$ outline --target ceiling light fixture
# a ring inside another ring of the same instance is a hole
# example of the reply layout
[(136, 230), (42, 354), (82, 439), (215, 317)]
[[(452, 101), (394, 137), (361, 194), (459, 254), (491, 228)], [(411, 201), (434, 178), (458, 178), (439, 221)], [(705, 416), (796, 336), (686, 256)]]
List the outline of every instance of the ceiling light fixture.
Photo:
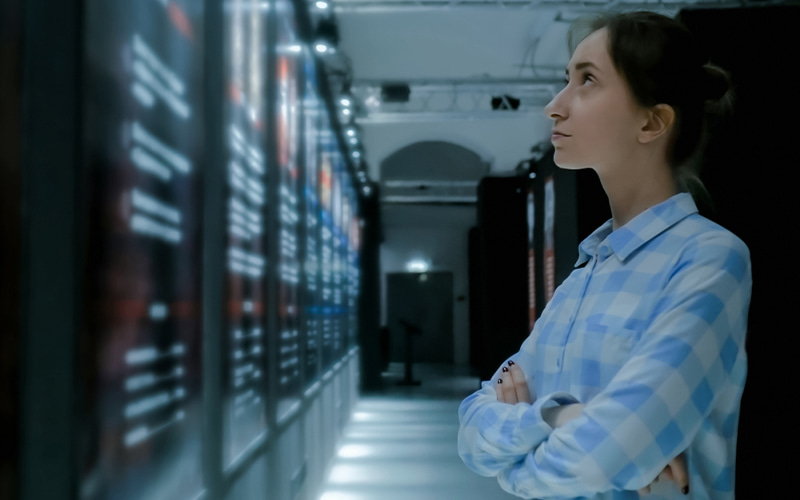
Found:
[(318, 22), (315, 34), (315, 47), (318, 53), (336, 53), (336, 48), (339, 42), (338, 26), (331, 19), (323, 19)]

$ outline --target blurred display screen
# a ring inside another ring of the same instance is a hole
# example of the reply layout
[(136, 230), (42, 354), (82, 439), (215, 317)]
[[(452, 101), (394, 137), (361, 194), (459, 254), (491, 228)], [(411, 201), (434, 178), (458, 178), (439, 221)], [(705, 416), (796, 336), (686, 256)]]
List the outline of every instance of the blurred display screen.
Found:
[(534, 184), (531, 182), (528, 188), (527, 201), (528, 248), (528, 264), (529, 278), (528, 282), (529, 296), (529, 331), (532, 331), (535, 326), (536, 316), (536, 297), (535, 292), (536, 288), (535, 271), (535, 242), (534, 238), (535, 216), (535, 201)]
[(79, 497), (83, 499), (194, 499), (202, 494), (201, 307), (201, 178), (203, 151), (203, 21), (202, 2), (164, 0), (86, 1), (84, 24), (85, 36), (83, 160), (84, 167), (81, 228), (83, 235), (84, 312), (79, 365), (83, 379), (83, 412), (79, 437), (80, 469)]
[(348, 173), (346, 165), (344, 165), (342, 179), (343, 192), (342, 201), (342, 214), (340, 230), (341, 250), (340, 270), (342, 294), (342, 303), (340, 307), (340, 315), (342, 323), (341, 332), (341, 346), (340, 355), (344, 357), (350, 345), (349, 324), (350, 285), (349, 260), (349, 230), (352, 207), (351, 188), (350, 177)]
[(358, 298), (360, 294), (359, 285), (360, 278), (359, 273), (360, 229), (360, 224), (358, 216), (358, 199), (351, 183), (349, 185), (349, 198), (352, 204), (351, 214), (348, 222), (348, 243), (347, 264), (348, 300), (347, 306), (348, 324), (348, 345), (351, 347), (358, 345)]
[(321, 203), (320, 218), (321, 280), (320, 323), (322, 367), (324, 372), (332, 365), (335, 353), (333, 340), (334, 330), (332, 313), (334, 297), (333, 287), (334, 283), (333, 274), (334, 259), (333, 226), (333, 211), (334, 159), (337, 147), (327, 114), (323, 112), (322, 117), (323, 125), (320, 131), (320, 136), (322, 143), (320, 166), (320, 199)]
[(276, 1), (277, 25), (276, 64), (276, 142), (279, 174), (277, 223), (279, 230), (280, 249), (277, 257), (278, 285), (277, 333), (278, 337), (278, 387), (277, 418), (278, 422), (300, 407), (301, 380), (300, 375), (300, 338), (299, 281), (300, 266), (298, 244), (300, 186), (299, 182), (298, 151), (300, 143), (299, 119), (301, 115), (298, 78), (302, 67), (302, 48), (297, 39), (294, 6), (290, 1)]
[(318, 95), (315, 60), (309, 49), (305, 47), (305, 94), (303, 107), (305, 131), (305, 171), (306, 235), (305, 269), (306, 277), (306, 293), (304, 302), (306, 323), (305, 379), (307, 387), (317, 381), (319, 374), (319, 349), (320, 325), (319, 321), (320, 295), (319, 283), (320, 265), (319, 259), (320, 239), (320, 207), (318, 191), (319, 187), (319, 152), (320, 116), (323, 104)]
[(224, 3), (225, 27), (225, 137), (227, 144), (226, 255), (224, 295), (224, 336), (227, 355), (224, 359), (223, 466), (229, 468), (254, 444), (266, 435), (266, 380), (267, 276), (266, 270), (268, 241), (272, 236), (266, 230), (265, 218), (267, 203), (268, 156), (265, 152), (266, 137), (265, 98), (269, 75), (265, 46), (267, 42), (267, 13), (259, 0), (229, 0)]
[(342, 356), (343, 344), (342, 340), (343, 322), (342, 313), (344, 297), (344, 284), (342, 278), (343, 261), (342, 257), (344, 249), (343, 244), (342, 223), (344, 211), (343, 181), (346, 174), (345, 164), (338, 147), (334, 154), (333, 217), (333, 302), (331, 310), (333, 325), (332, 340), (333, 363)]

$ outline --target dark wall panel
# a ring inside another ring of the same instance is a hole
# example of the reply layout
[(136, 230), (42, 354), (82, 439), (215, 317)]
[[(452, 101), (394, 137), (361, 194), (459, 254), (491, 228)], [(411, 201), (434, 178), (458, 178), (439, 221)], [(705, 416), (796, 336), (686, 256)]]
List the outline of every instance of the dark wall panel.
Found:
[(3, 69), (0, 79), (0, 159), (0, 277), (0, 323), (3, 327), (3, 332), (0, 336), (0, 500), (16, 498), (18, 492), (19, 412), (20, 272), (21, 172), (20, 167), (21, 111), (22, 77), (23, 0), (0, 2), (0, 65)]
[(796, 356), (792, 349), (786, 349), (787, 327), (795, 322), (796, 284), (800, 278), (800, 270), (786, 260), (795, 244), (796, 222), (800, 216), (796, 192), (797, 118), (800, 114), (800, 101), (794, 97), (796, 90), (791, 78), (767, 78), (763, 76), (793, 60), (796, 50), (796, 31), (800, 16), (800, 7), (795, 5), (732, 9), (684, 10), (679, 15), (710, 54), (711, 61), (730, 71), (736, 94), (735, 112), (728, 118), (714, 121), (701, 175), (717, 209), (702, 213), (740, 237), (750, 248), (753, 273), (753, 285), (746, 346), (748, 357), (748, 376), (742, 399), (738, 434), (736, 474), (736, 498), (789, 498), (789, 483), (763, 479), (792, 476), (792, 459), (763, 460), (764, 456), (785, 457), (785, 443), (763, 439), (763, 430), (773, 423), (770, 412), (763, 413), (763, 403), (792, 392), (788, 382), (795, 379)]

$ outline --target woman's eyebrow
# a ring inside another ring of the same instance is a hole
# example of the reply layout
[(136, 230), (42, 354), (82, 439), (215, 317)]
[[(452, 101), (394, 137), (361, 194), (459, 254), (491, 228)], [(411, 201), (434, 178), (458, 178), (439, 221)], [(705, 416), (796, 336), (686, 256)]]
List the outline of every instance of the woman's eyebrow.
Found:
[[(591, 62), (581, 62), (576, 64), (575, 69), (579, 70), (585, 67), (589, 67), (590, 66), (594, 68), (599, 72), (599, 68)], [(566, 74), (569, 75), (569, 70), (568, 68), (564, 70)]]

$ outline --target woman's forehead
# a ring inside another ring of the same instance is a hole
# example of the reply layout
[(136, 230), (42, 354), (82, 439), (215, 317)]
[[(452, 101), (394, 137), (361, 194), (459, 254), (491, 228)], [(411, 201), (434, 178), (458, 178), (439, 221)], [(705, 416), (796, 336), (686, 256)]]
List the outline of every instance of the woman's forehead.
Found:
[(610, 60), (607, 49), (607, 34), (604, 28), (590, 34), (579, 43), (567, 67), (567, 70), (578, 69), (588, 63), (601, 71), (609, 66)]

